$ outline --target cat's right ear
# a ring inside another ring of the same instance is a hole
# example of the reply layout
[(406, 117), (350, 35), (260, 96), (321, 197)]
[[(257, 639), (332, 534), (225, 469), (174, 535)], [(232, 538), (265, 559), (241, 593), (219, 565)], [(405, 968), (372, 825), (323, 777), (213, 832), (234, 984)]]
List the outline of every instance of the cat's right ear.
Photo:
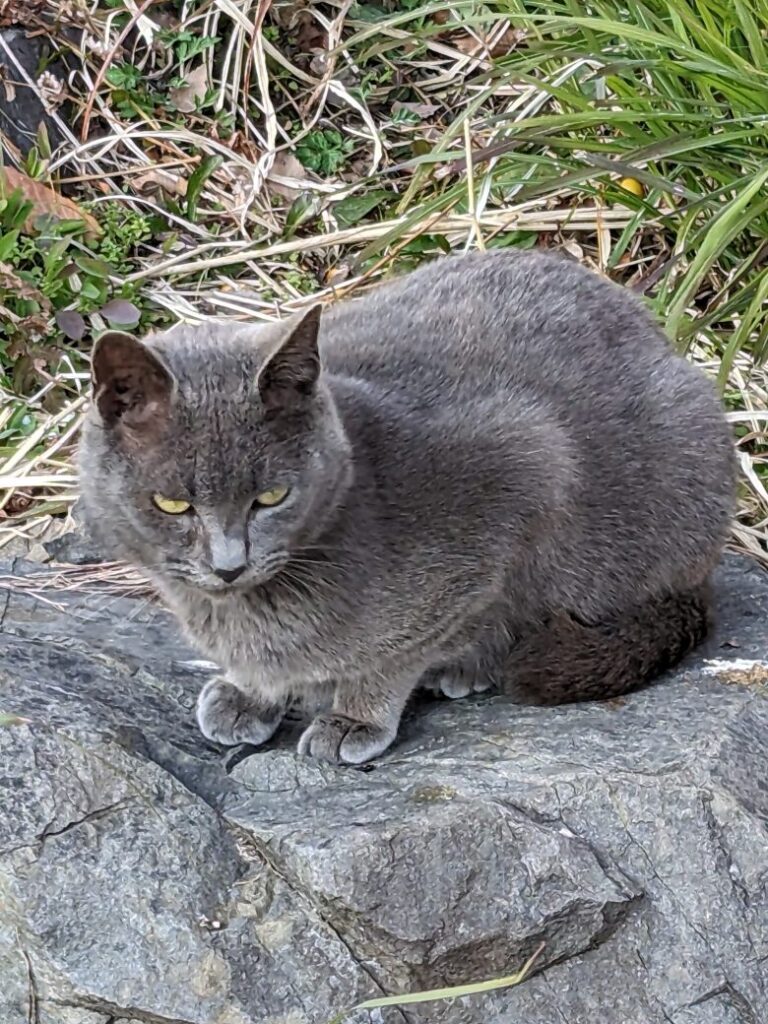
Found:
[(103, 423), (109, 428), (115, 429), (128, 438), (146, 441), (160, 435), (167, 424), (175, 383), (170, 372), (157, 355), (132, 335), (119, 331), (108, 331), (96, 340), (91, 359), (94, 402)]

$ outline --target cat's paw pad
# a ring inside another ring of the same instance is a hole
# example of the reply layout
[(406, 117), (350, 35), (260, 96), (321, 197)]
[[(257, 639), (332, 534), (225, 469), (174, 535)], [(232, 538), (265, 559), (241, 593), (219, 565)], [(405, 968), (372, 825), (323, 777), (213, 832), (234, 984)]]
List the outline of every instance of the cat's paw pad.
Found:
[(458, 669), (447, 668), (431, 671), (425, 676), (422, 683), (423, 688), (437, 695), (442, 695), (451, 699), (461, 699), (473, 693), (482, 693), (491, 688), (492, 683), (478, 674), (471, 674)]
[(259, 703), (228, 682), (220, 679), (213, 679), (207, 683), (199, 695), (197, 705), (197, 720), (201, 731), (206, 738), (222, 745), (231, 746), (245, 743), (259, 745), (267, 741), (275, 732), (283, 716), (283, 709)]
[(341, 715), (327, 714), (317, 716), (301, 736), (298, 746), (298, 753), (338, 764), (361, 764), (376, 757), (389, 747), (395, 736), (395, 732), (370, 723), (362, 723)]

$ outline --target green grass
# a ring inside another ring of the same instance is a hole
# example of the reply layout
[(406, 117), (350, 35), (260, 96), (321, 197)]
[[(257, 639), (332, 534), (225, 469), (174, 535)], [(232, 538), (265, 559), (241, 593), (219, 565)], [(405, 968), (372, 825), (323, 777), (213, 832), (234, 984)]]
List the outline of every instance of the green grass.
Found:
[[(85, 385), (86, 353), (107, 312), (135, 306), (141, 330), (183, 317), (271, 318), (312, 298), (348, 294), (449, 251), (506, 246), (567, 248), (597, 270), (642, 292), (679, 347), (715, 377), (735, 423), (744, 470), (743, 503), (735, 534), (740, 545), (765, 555), (768, 524), (766, 429), (768, 333), (768, 6), (740, 0), (651, 0), (626, 6), (617, 0), (474, 3), (367, 0), (346, 10), (339, 3), (273, 4), (253, 38), (245, 1), (187, 3), (185, 22), (162, 21), (149, 6), (140, 24), (119, 0), (104, 0), (91, 19), (79, 60), (97, 89), (83, 99), (71, 141), (53, 155), (43, 137), (25, 167), (36, 180), (69, 187), (103, 227), (97, 240), (72, 223), (28, 235), (14, 219), (13, 196), (0, 214), (0, 259), (14, 276), (0, 278), (0, 304), (10, 311), (0, 336), (0, 502), (16, 527), (33, 534), (71, 499), (74, 484), (66, 460)], [(88, 125), (105, 135), (78, 151), (77, 138)], [(63, 30), (51, 19), (51, 43), (65, 47)], [(20, 296), (18, 280), (40, 295)]]
[(492, 980), (416, 992), (406, 995), (386, 996), (365, 1000), (348, 1011), (335, 1016), (328, 1024), (342, 1024), (354, 1013), (364, 1010), (391, 1007), (401, 1007), (424, 1003), (445, 1002), (516, 986), (522, 983), (529, 974), (536, 961), (544, 950), (546, 944), (542, 942), (517, 973)]

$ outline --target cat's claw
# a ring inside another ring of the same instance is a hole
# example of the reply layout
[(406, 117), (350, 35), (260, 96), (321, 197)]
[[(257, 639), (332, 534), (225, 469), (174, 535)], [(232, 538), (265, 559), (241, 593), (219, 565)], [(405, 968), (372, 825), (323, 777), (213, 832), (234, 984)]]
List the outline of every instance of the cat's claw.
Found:
[(339, 764), (362, 764), (376, 757), (389, 747), (396, 735), (396, 730), (388, 730), (375, 724), (359, 722), (341, 715), (333, 714), (324, 714), (316, 717), (302, 735), (298, 745), (298, 752), (316, 759)]
[(284, 708), (262, 703), (251, 698), (233, 685), (221, 679), (213, 679), (207, 683), (199, 695), (197, 705), (197, 720), (201, 731), (207, 739), (226, 746), (243, 744), (262, 745), (273, 735), (280, 723), (284, 714)]

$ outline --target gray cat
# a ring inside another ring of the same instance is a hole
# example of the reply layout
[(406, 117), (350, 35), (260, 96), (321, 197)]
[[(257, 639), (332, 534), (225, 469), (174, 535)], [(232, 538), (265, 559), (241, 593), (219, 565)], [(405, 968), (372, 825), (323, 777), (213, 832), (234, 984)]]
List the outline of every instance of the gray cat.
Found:
[(199, 695), (198, 721), (205, 736), (222, 744), (263, 743), (275, 732), (291, 698), (331, 689), (332, 709), (313, 718), (298, 749), (320, 759), (357, 764), (378, 756), (393, 742), (408, 695), (422, 685), (456, 698), (495, 684), (526, 699), (549, 703), (617, 696), (673, 664), (706, 634), (709, 575), (723, 547), (733, 507), (735, 462), (729, 431), (712, 387), (702, 374), (676, 355), (637, 299), (574, 263), (540, 253), (449, 257), (320, 314), (319, 306), (276, 325), (179, 327), (141, 342), (114, 331), (97, 340), (93, 355), (94, 400), (80, 447), (83, 504), (90, 526), (112, 553), (146, 569), (194, 642), (226, 670)]

